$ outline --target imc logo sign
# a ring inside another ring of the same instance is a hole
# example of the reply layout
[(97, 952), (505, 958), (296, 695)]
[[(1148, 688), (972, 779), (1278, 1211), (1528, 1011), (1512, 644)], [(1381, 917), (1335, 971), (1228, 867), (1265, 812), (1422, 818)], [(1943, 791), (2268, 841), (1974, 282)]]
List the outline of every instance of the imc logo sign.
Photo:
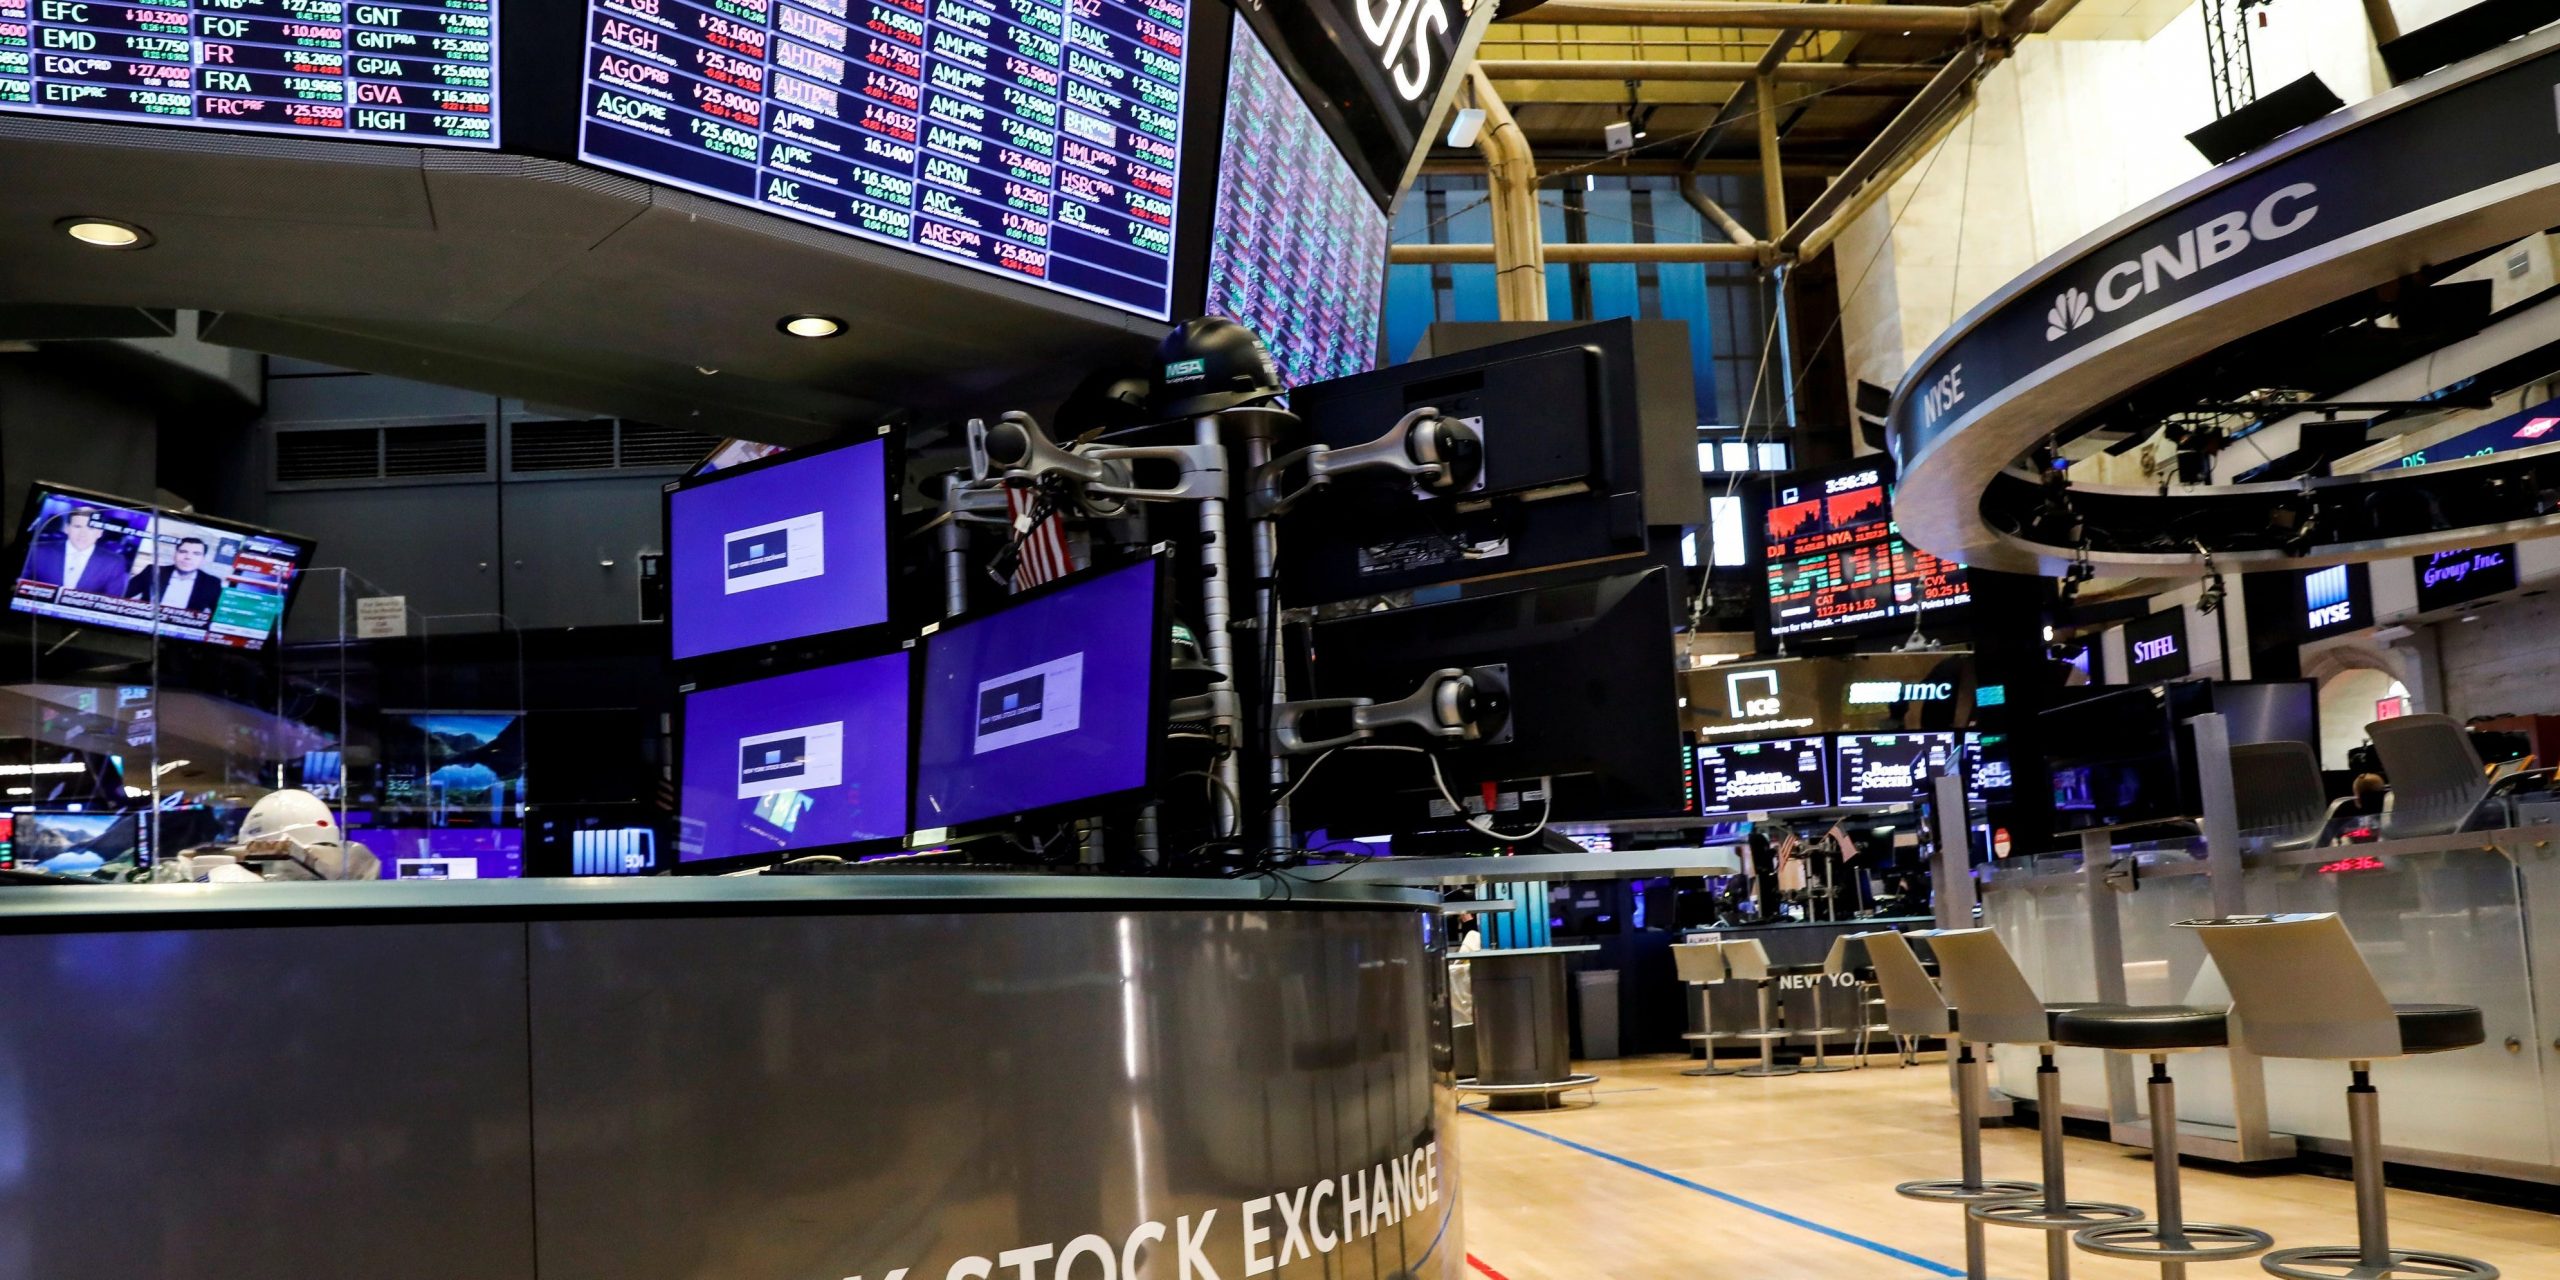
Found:
[(2272, 192), (2250, 207), (2222, 212), (2164, 242), (2154, 244), (2108, 267), (2097, 279), (2094, 291), (2071, 286), (2058, 295), (2047, 315), (2045, 337), (2050, 343), (2096, 322), (2101, 316), (2119, 311), (2147, 294), (2159, 293), (2192, 276), (2213, 274), (2215, 268), (2258, 244), (2279, 240), (2306, 228), (2318, 214), (2316, 185), (2298, 182)]
[(734, 594), (822, 576), (825, 570), (823, 512), (813, 512), (786, 520), (729, 532), (723, 539), (724, 594)]
[(1031, 667), (999, 675), (981, 683), (977, 688), (973, 756), (1076, 731), (1079, 727), (1084, 654), (1078, 652)]

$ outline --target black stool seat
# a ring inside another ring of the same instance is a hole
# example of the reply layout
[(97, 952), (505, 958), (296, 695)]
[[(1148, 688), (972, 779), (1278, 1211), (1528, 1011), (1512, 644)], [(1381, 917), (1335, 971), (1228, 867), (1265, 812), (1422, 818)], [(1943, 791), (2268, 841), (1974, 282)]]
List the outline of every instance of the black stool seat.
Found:
[(2058, 1044), (2126, 1052), (2156, 1052), (2224, 1047), (2228, 1044), (2228, 1014), (2224, 1010), (2178, 1005), (2087, 1005), (2065, 1011), (2055, 1019), (2055, 1033)]
[(2487, 1037), (2482, 1012), (2478, 1007), (2446, 1004), (2397, 1004), (2392, 1007), (2398, 1020), (2404, 1051), (2412, 1054), (2440, 1052), (2466, 1048), (2483, 1043)]

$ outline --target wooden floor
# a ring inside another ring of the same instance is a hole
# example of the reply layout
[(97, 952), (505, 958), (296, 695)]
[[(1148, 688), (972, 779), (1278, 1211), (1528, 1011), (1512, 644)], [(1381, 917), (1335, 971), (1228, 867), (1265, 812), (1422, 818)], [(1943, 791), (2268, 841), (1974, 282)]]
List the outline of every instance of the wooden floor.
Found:
[[(1601, 1077), (1596, 1103), (1560, 1111), (1483, 1114), (1473, 1100), (1458, 1122), (1466, 1247), (1478, 1273), (1516, 1280), (1871, 1280), (1962, 1274), (1961, 1210), (1897, 1197), (1894, 1184), (1958, 1174), (1952, 1106), (1942, 1066), (1898, 1070), (1882, 1057), (1871, 1070), (1767, 1079), (1682, 1077), (1687, 1059), (1667, 1057), (1578, 1064)], [(2254, 1226), (2275, 1236), (2278, 1248), (2355, 1242), (2351, 1186), (2343, 1179), (2300, 1174), (2236, 1174), (2188, 1164), (2184, 1177), (2187, 1217)], [(2447, 1250), (2491, 1261), (2510, 1280), (2560, 1279), (2560, 1217), (2395, 1190), (2390, 1195), (2394, 1244)], [(2150, 1207), (2151, 1169), (2147, 1154), (2093, 1140), (2068, 1140), (2071, 1196)], [(2045, 1274), (2040, 1232), (1991, 1227), (1991, 1274), (2018, 1280)], [(2033, 1129), (2000, 1127), (1986, 1132), (1986, 1174), (2034, 1179), (2039, 1161)], [(2087, 1280), (2157, 1280), (2159, 1268), (2074, 1252), (2073, 1272)], [(2264, 1277), (2255, 1260), (2191, 1267), (2194, 1279)]]

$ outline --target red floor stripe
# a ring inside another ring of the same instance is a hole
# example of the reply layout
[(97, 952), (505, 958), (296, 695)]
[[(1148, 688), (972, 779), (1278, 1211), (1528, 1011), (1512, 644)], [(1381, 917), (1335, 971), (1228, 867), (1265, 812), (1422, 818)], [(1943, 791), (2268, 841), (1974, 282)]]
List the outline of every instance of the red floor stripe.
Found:
[(1473, 1255), (1468, 1253), (1467, 1261), (1474, 1269), (1492, 1280), (1508, 1280), (1504, 1276)]

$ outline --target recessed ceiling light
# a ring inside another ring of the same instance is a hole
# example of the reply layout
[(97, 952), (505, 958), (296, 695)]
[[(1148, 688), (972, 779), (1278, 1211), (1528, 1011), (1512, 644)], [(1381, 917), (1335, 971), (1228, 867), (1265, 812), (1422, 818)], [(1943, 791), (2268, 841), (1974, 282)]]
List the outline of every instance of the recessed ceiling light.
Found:
[(845, 322), (835, 317), (813, 314), (785, 316), (777, 325), (781, 331), (795, 337), (814, 339), (830, 338), (841, 334), (845, 328)]
[(112, 219), (90, 216), (76, 216), (58, 220), (56, 227), (76, 240), (94, 247), (117, 249), (134, 249), (150, 247), (154, 237), (146, 230), (136, 225)]

